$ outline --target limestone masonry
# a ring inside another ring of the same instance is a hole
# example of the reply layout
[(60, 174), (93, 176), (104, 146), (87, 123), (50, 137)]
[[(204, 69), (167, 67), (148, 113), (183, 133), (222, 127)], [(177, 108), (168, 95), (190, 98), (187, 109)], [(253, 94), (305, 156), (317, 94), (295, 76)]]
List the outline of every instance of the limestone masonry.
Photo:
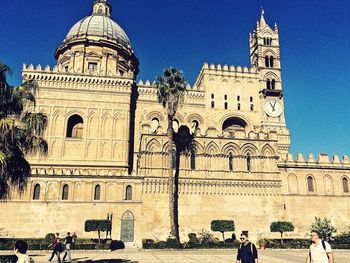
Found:
[[(1, 204), (0, 226), (9, 236), (22, 237), (42, 237), (51, 232), (76, 232), (79, 237), (94, 237), (95, 233), (84, 233), (84, 222), (88, 219), (106, 219), (108, 214), (113, 216), (112, 238), (140, 244), (143, 238), (148, 238), (165, 240), (169, 233), (167, 182), (167, 153), (166, 116), (162, 105), (158, 103), (154, 83), (148, 81), (136, 83), (139, 63), (128, 37), (121, 27), (111, 19), (111, 5), (105, 0), (95, 0), (92, 15), (84, 18), (75, 24), (55, 52), (57, 63), (53, 68), (29, 65), (23, 65), (23, 80), (36, 80), (40, 87), (35, 110), (45, 113), (49, 120), (46, 136), (49, 147), (48, 157), (31, 156), (32, 173), (26, 193), (21, 196), (14, 191), (10, 201)], [(271, 27), (266, 23), (263, 12), (249, 38), (251, 67), (204, 64), (194, 85), (188, 88), (184, 105), (178, 112), (174, 126), (175, 131), (182, 125), (187, 125), (195, 135), (196, 149), (191, 153), (180, 157), (180, 173), (179, 222), (182, 241), (187, 241), (188, 233), (210, 228), (210, 221), (217, 219), (231, 219), (235, 221), (236, 231), (249, 230), (251, 239), (255, 240), (262, 237), (279, 237), (269, 231), (270, 222), (281, 220), (291, 221), (295, 226), (295, 231), (285, 236), (305, 237), (315, 216), (331, 218), (339, 232), (348, 228), (350, 220), (350, 195), (349, 191), (350, 163), (348, 157), (329, 156), (325, 154), (304, 156), (300, 154), (295, 158), (289, 153), (290, 137), (285, 118), (278, 25)]]

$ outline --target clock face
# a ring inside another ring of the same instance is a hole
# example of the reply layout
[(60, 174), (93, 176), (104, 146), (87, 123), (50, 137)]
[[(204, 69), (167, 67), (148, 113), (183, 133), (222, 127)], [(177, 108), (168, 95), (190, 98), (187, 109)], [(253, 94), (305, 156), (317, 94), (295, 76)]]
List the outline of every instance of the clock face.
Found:
[(278, 117), (282, 114), (283, 110), (281, 102), (280, 102), (276, 99), (267, 99), (264, 104), (264, 109), (267, 115), (271, 117)]

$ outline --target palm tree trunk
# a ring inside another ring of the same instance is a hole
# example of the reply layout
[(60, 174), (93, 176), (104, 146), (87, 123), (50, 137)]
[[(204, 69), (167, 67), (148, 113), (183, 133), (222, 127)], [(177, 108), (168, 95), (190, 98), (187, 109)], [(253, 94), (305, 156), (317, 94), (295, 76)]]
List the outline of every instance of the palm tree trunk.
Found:
[(173, 116), (169, 114), (168, 115), (168, 125), (167, 129), (168, 141), (168, 189), (169, 205), (169, 209), (170, 231), (170, 236), (176, 238), (176, 233), (175, 213), (175, 208), (174, 187), (174, 181), (173, 160), (173, 133), (174, 135), (173, 126)]
[(176, 152), (176, 167), (174, 181), (174, 195), (173, 193), (174, 199), (174, 218), (175, 234), (176, 240), (180, 243), (179, 231), (178, 214), (178, 204), (179, 194), (178, 196), (179, 188), (179, 181), (180, 163), (180, 154), (178, 150)]

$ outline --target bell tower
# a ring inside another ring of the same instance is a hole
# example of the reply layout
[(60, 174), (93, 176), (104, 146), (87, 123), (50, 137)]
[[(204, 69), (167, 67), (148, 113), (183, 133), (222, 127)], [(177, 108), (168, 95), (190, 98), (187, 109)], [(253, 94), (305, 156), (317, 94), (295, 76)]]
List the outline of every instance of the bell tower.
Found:
[(250, 56), (251, 66), (257, 69), (260, 75), (260, 85), (259, 89), (260, 93), (261, 104), (263, 108), (261, 118), (262, 126), (277, 127), (286, 127), (284, 112), (283, 92), (281, 74), (281, 68), (280, 51), (278, 27), (276, 23), (272, 29), (267, 23), (264, 16), (264, 10), (262, 10), (260, 20), (257, 21), (256, 28), (250, 35), (249, 39), (250, 45)]

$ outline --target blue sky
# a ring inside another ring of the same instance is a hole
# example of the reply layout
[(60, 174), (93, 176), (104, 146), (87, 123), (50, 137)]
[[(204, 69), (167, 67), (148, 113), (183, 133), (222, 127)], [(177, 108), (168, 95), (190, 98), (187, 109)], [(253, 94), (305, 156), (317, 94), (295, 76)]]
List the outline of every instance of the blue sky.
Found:
[[(292, 1), (270, 0), (214, 0), (109, 0), (113, 5), (113, 17), (126, 31), (141, 62), (139, 79), (152, 79), (167, 66), (175, 66), (183, 70), (190, 83), (193, 84), (204, 62), (219, 64), (249, 65), (248, 34), (255, 26), (256, 21), (260, 15), (260, 6), (264, 6), (266, 19), (269, 24), (278, 23), (280, 34), (282, 68), (287, 124), (291, 132), (292, 145), (290, 149), (292, 153), (325, 152), (331, 154), (350, 154), (350, 69), (350, 1), (344, 0), (296, 0)], [(92, 0), (34, 0), (0, 0), (1, 15), (0, 40), (0, 61), (13, 67), (14, 73), (10, 80), (14, 84), (19, 83), (22, 63), (47, 65), (55, 65), (54, 51), (73, 24), (83, 17), (90, 14)]]

